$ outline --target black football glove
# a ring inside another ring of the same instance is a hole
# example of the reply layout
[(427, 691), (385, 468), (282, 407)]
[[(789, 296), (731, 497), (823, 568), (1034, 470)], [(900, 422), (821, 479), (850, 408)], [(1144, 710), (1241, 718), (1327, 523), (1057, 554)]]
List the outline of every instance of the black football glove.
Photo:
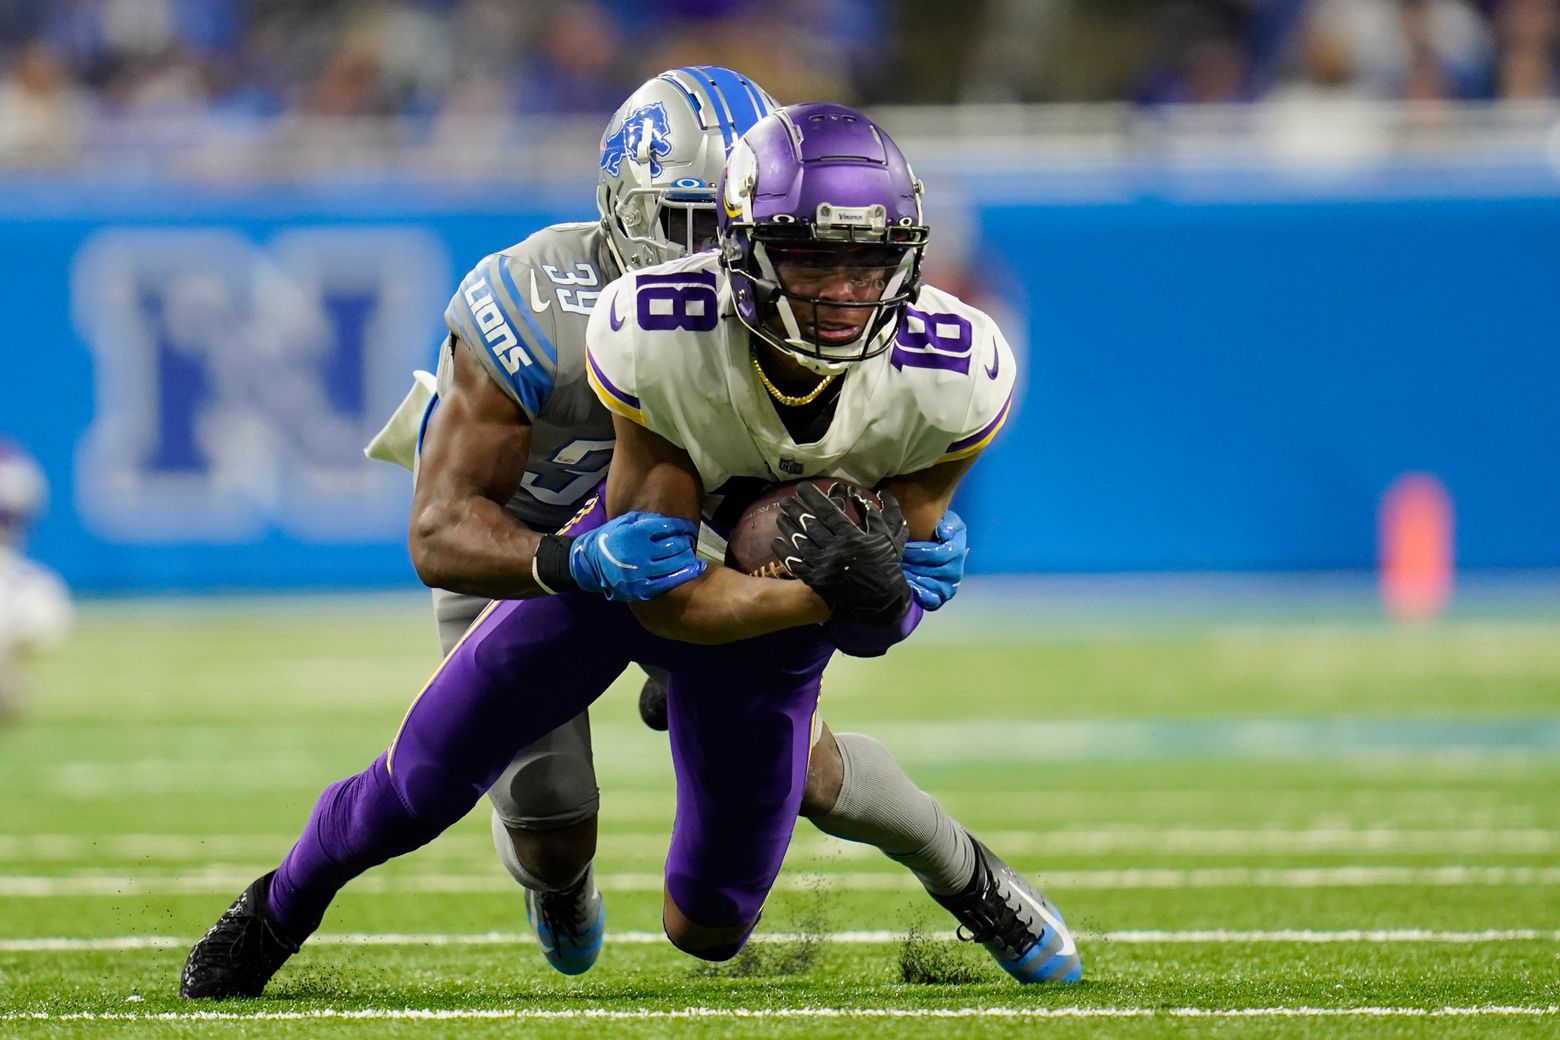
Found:
[[(909, 533), (900, 506), (890, 492), (880, 492), (882, 510), (873, 507), (858, 490), (838, 483), (827, 496), (810, 482), (800, 485), (797, 495), (782, 502), (776, 524), (783, 537), (775, 539), (772, 548), (793, 574), (820, 595), (832, 609), (870, 625), (895, 625), (909, 610), (912, 594), (901, 567), (901, 556)], [(842, 508), (852, 500), (864, 517), (864, 529), (856, 525)]]

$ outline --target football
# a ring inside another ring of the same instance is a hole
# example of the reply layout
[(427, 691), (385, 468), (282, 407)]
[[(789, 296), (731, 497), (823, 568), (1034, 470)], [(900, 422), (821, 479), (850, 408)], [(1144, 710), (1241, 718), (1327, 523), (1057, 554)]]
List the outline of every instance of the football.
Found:
[[(779, 504), (797, 495), (801, 484), (811, 483), (827, 495), (837, 484), (855, 488), (861, 492), (873, 509), (881, 506), (876, 492), (840, 478), (830, 477), (816, 477), (774, 485), (759, 494), (745, 509), (733, 526), (727, 541), (725, 565), (753, 576), (783, 578), (793, 577), (783, 562), (774, 552), (772, 542), (781, 535), (777, 523), (781, 513)], [(845, 513), (859, 526), (864, 526), (865, 517), (853, 500), (847, 500)]]

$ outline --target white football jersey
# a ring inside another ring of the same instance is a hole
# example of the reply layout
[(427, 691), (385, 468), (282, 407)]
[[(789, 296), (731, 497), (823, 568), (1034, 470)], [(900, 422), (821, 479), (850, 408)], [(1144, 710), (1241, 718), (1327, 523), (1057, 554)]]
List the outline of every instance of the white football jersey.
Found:
[(71, 627), (72, 613), (70, 597), (63, 583), (53, 571), (23, 556), (8, 545), (0, 544), (0, 663), (18, 649), (46, 648), (60, 642)]
[(977, 453), (992, 439), (1010, 410), (1016, 377), (1015, 356), (992, 318), (943, 291), (924, 285), (914, 305), (904, 307), (890, 350), (852, 366), (843, 377), (834, 415), (822, 439), (801, 445), (794, 441), (753, 368), (749, 333), (734, 311), (729, 285), (714, 253), (703, 253), (625, 275), (605, 287), (587, 327), (588, 379), (605, 407), (642, 425), (689, 452), (703, 483), (706, 516), (713, 516), (724, 486), (736, 477), (779, 482), (814, 476), (837, 476), (872, 488), (885, 479)]

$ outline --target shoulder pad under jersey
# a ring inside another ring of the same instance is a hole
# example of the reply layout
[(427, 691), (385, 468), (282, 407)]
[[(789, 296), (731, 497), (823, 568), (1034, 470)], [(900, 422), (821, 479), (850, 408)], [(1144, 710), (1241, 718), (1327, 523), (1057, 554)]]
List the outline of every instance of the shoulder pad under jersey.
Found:
[(993, 319), (982, 311), (937, 288), (924, 285), (915, 304), (904, 308), (889, 358), (894, 369), (917, 384), (917, 394), (927, 415), (940, 428), (955, 432), (938, 462), (955, 460), (977, 454), (991, 441), (1010, 413), (1017, 376), (1017, 358)]
[(550, 396), (561, 368), (570, 369), (573, 358), (559, 355), (579, 351), (586, 320), (604, 282), (611, 276), (596, 224), (561, 224), (541, 230), (522, 242), (484, 258), (464, 279), (446, 311), (446, 324), (482, 363), (492, 377), (534, 420)]

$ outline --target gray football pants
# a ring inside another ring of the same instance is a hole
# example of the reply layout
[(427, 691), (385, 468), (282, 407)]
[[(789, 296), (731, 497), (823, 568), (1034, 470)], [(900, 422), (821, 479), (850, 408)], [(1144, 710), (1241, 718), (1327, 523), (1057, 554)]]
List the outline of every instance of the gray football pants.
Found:
[[(513, 827), (529, 830), (550, 830), (577, 824), (597, 814), (599, 807), (599, 792), (594, 771), (588, 712), (581, 712), (577, 717), (519, 751), (487, 794), (501, 820)], [(433, 602), (442, 654), (448, 655), (490, 600), (434, 589)]]

